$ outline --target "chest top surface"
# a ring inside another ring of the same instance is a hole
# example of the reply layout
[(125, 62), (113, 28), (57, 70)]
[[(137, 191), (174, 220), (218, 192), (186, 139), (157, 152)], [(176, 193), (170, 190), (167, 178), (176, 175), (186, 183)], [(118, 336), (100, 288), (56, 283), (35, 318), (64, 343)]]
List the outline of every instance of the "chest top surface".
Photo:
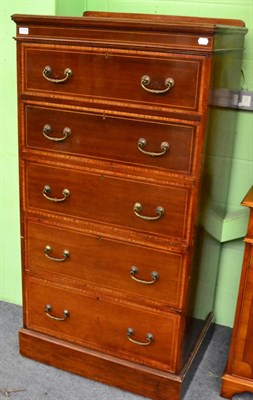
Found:
[(145, 46), (146, 49), (164, 50), (168, 50), (172, 49), (178, 52), (186, 52), (210, 53), (230, 48), (242, 48), (242, 43), (240, 38), (244, 36), (247, 32), (243, 22), (238, 20), (172, 16), (118, 13), (85, 12), (83, 17), (69, 17), (25, 15), (16, 14), (11, 17), (17, 23), (17, 40), (26, 41), (44, 41), (49, 42), (53, 40), (68, 43), (76, 43), (83, 44), (92, 42), (95, 46), (101, 46), (101, 38), (104, 45), (110, 47), (117, 45), (123, 47), (141, 47)]

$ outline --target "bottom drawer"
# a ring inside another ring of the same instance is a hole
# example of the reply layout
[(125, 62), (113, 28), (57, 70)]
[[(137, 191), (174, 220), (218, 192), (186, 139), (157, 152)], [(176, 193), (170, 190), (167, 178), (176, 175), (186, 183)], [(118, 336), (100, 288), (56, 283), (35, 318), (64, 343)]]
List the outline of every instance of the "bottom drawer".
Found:
[(135, 307), (110, 301), (94, 293), (85, 293), (79, 290), (50, 283), (31, 277), (27, 277), (25, 286), (26, 292), (26, 313), (27, 317), (26, 324), (27, 328), (53, 336), (61, 339), (80, 344), (86, 347), (104, 352), (139, 363), (175, 373), (176, 365), (176, 355), (178, 348), (180, 316), (172, 314), (162, 314), (155, 311), (149, 311)]
[[(134, 302), (136, 298), (160, 302), (172, 307), (180, 308), (184, 290), (184, 273), (185, 257), (177, 253), (155, 250), (132, 243), (124, 243), (99, 236), (84, 234), (44, 224), (36, 223), (29, 221), (26, 230), (27, 243), (26, 254), (26, 268), (32, 271), (41, 271), (51, 275), (63, 277), (67, 279), (77, 279), (92, 285), (99, 285), (102, 290), (122, 292)], [(45, 249), (48, 244), (52, 250), (51, 259), (45, 255)], [(68, 250), (69, 254), (67, 258), (62, 257), (64, 249)], [(153, 271), (159, 276), (157, 280), (151, 279)], [(130, 273), (135, 267), (138, 272), (134, 276)], [(63, 260), (62, 262), (55, 261), (54, 257)], [(143, 284), (141, 280), (145, 281), (154, 284)]]

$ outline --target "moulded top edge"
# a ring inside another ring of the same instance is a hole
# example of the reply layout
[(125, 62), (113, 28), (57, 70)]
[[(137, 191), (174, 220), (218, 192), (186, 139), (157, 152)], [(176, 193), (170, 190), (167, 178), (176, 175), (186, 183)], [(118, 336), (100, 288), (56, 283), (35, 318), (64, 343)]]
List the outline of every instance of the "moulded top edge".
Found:
[(249, 206), (247, 207), (253, 208), (253, 185), (249, 190), (242, 202), (241, 204), (244, 206)]
[(151, 14), (127, 13), (105, 12), (101, 12), (85, 11), (83, 14), (84, 17), (92, 18), (121, 19), (119, 20), (125, 19), (136, 20), (141, 21), (139, 20), (149, 21), (166, 24), (171, 24), (188, 25), (192, 25), (192, 24), (201, 26), (206, 25), (222, 25), (243, 27), (246, 25), (242, 20), (222, 18), (194, 17), (190, 16), (167, 15)]
[(106, 29), (111, 28), (127, 29), (144, 30), (155, 30), (167, 32), (196, 33), (214, 34), (221, 30), (239, 30), (241, 34), (247, 32), (244, 22), (240, 20), (226, 19), (203, 18), (197, 17), (188, 17), (161, 15), (145, 14), (110, 13), (90, 12), (86, 12), (83, 17), (70, 17), (22, 14), (14, 14), (11, 18), (18, 24), (48, 25), (85, 28), (92, 27), (102, 28)]

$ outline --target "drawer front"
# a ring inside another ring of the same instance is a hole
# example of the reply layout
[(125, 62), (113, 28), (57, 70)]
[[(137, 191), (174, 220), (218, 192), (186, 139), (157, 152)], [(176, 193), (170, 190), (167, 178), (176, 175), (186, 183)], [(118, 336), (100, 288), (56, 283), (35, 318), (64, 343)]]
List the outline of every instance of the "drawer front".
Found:
[(189, 194), (186, 188), (160, 186), (127, 179), (120, 179), (116, 177), (92, 173), (88, 173), (62, 168), (57, 168), (40, 164), (28, 163), (25, 176), (27, 205), (28, 209), (39, 210), (91, 220), (155, 234), (184, 238), (186, 233)]
[[(157, 106), (181, 108), (192, 110), (197, 110), (199, 106), (198, 100), (200, 81), (202, 57), (172, 54), (151, 53), (128, 51), (128, 52), (105, 49), (96, 50), (83, 48), (78, 50), (62, 46), (42, 46), (38, 47), (26, 44), (22, 60), (24, 64), (22, 69), (24, 73), (22, 85), (23, 92), (34, 92), (38, 95), (43, 92), (49, 96), (77, 96), (86, 97), (93, 100), (125, 103), (127, 102), (142, 103), (153, 107)], [(173, 88), (167, 83), (174, 81)], [(66, 73), (71, 69), (71, 77)], [(159, 91), (158, 94), (151, 91)]]
[(122, 291), (136, 300), (143, 299), (166, 303), (164, 304), (179, 308), (184, 287), (183, 280), (183, 256), (179, 254), (149, 249), (149, 248), (107, 239), (100, 236), (93, 236), (32, 222), (28, 222), (26, 237), (28, 238), (26, 252), (27, 256), (26, 265), (28, 270), (43, 271), (47, 273), (84, 281), (90, 286), (100, 285), (107, 292), (112, 289), (118, 293)]
[(194, 126), (146, 122), (139, 120), (116, 118), (109, 117), (101, 114), (97, 115), (88, 114), (71, 111), (40, 107), (26, 106), (26, 140), (25, 144), (30, 148), (59, 152), (112, 160), (159, 169), (176, 171), (190, 174), (192, 170), (192, 164), (196, 132)]
[[(128, 306), (118, 303), (113, 303), (96, 295), (85, 295), (80, 291), (76, 291), (32, 278), (28, 278), (26, 287), (27, 307), (27, 327), (31, 329), (73, 342), (117, 356), (151, 366), (155, 366), (162, 369), (173, 371), (175, 367), (175, 361), (177, 333), (180, 317), (172, 314), (165, 315)], [(129, 338), (138, 342), (133, 343)], [(147, 338), (148, 333), (152, 335)]]

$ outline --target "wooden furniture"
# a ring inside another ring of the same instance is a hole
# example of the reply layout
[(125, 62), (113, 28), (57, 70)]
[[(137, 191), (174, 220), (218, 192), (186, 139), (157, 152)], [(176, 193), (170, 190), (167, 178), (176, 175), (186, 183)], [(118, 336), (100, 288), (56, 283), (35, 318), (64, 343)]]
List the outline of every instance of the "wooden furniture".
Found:
[[(212, 307), (217, 266), (212, 264), (210, 290), (204, 290), (205, 299), (198, 295), (202, 235), (199, 222), (200, 209), (215, 203), (215, 187), (220, 171), (215, 175), (210, 165), (202, 169), (208, 130), (220, 150), (225, 137), (234, 135), (227, 128), (234, 119), (222, 109), (212, 108), (207, 122), (208, 105), (214, 87), (216, 102), (220, 92), (239, 89), (241, 58), (246, 29), (241, 21), (179, 17), (100, 13), (85, 13), (84, 17), (75, 18), (17, 15), (12, 16), (17, 25), (20, 167), (24, 312), (24, 326), (20, 333), (20, 351), (24, 355), (60, 368), (158, 400), (178, 400), (189, 368), (213, 320)], [(202, 178), (208, 183), (208, 197), (201, 196)], [(226, 151), (230, 151), (230, 140), (225, 139)], [(227, 126), (224, 134), (220, 135), (219, 126)], [(223, 118), (213, 120), (213, 111)], [(201, 316), (195, 311), (201, 303)], [(228, 178), (224, 163), (223, 176)], [(223, 194), (227, 184), (224, 180)]]
[(237, 305), (229, 357), (226, 369), (222, 377), (222, 386), (221, 395), (226, 398), (231, 398), (235, 393), (249, 392), (253, 392), (253, 311), (253, 185), (241, 204), (248, 207), (250, 211), (249, 221), (247, 234), (245, 240), (245, 250)]

